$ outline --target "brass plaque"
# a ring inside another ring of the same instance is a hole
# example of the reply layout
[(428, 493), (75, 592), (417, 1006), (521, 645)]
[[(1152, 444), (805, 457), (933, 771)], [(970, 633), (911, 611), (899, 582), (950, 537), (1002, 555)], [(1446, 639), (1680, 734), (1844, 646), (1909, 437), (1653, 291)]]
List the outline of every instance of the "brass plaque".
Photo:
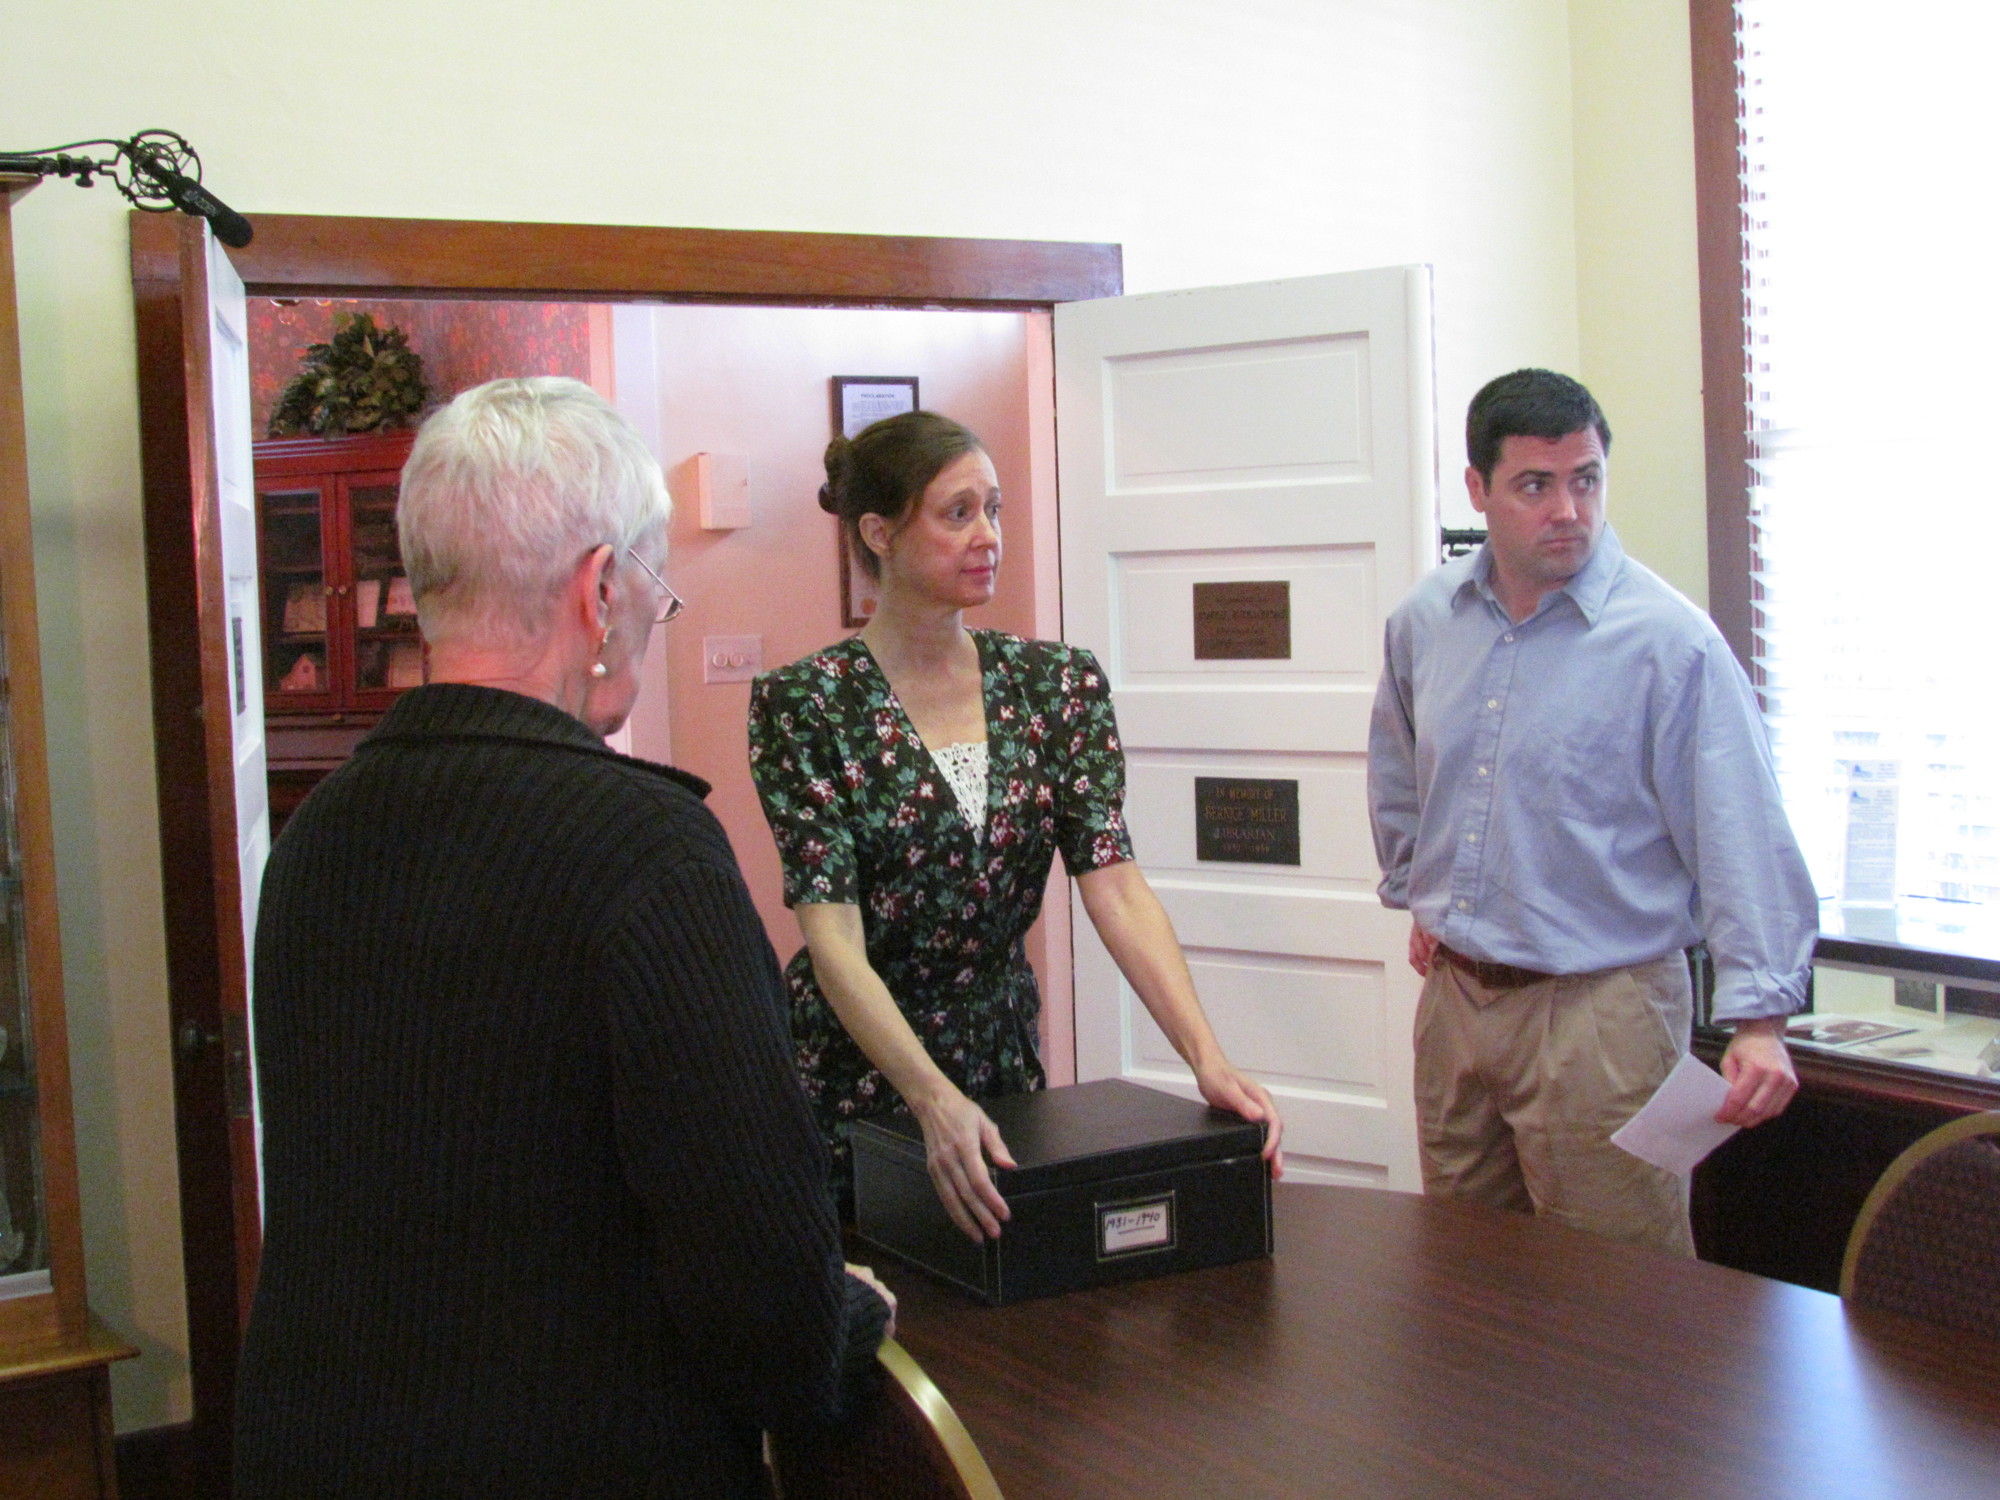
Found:
[(1258, 660), (1289, 659), (1292, 654), (1288, 580), (1268, 581), (1194, 583), (1193, 590), (1194, 655), (1197, 660)]
[(1294, 780), (1196, 777), (1195, 781), (1196, 851), (1197, 860), (1288, 865), (1300, 865), (1298, 781)]

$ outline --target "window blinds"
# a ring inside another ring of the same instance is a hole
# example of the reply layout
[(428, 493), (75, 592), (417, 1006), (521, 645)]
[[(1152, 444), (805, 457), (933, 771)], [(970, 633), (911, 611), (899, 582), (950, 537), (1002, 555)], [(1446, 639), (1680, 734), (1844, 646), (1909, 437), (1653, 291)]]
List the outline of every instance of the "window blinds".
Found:
[(1989, 71), (2000, 35), (1993, 6), (1914, 0), (1889, 8), (1843, 0), (1738, 0), (1739, 92), (1757, 662), (1786, 805), (1828, 908), (1828, 930), (2000, 957), (2000, 486), (1993, 452), (2000, 427), (2000, 266), (1992, 238), (2000, 164), (2000, 88)]

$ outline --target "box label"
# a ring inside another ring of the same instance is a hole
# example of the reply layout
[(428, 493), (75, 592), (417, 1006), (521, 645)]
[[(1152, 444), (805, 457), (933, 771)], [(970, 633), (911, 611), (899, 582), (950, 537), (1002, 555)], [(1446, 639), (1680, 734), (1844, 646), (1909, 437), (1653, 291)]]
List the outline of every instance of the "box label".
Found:
[(1098, 1258), (1103, 1261), (1138, 1252), (1171, 1249), (1175, 1243), (1174, 1192), (1150, 1198), (1097, 1206), (1099, 1237)]

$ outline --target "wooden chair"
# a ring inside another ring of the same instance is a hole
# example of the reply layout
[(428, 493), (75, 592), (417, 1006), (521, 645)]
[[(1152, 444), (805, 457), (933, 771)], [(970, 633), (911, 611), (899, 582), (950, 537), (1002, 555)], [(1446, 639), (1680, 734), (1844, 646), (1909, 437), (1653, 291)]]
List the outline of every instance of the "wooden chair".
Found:
[(1841, 1297), (1857, 1307), (1878, 1308), (2000, 1341), (2000, 1112), (1984, 1112), (1949, 1122), (1919, 1139), (1890, 1165), (1863, 1205), (1847, 1244), (1840, 1284)]
[(780, 1500), (1003, 1500), (1002, 1494), (977, 1447), (939, 1389), (900, 1345), (887, 1339), (878, 1354), (878, 1387), (851, 1421), (828, 1433), (808, 1437), (772, 1435), (768, 1450)]

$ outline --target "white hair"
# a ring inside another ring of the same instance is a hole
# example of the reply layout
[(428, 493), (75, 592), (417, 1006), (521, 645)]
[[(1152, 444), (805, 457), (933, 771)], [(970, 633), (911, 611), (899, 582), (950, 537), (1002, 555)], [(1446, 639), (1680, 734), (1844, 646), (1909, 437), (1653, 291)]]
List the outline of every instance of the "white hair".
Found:
[(403, 471), (398, 509), (398, 542), (427, 638), (479, 636), (514, 645), (540, 637), (549, 626), (551, 608), (578, 562), (595, 547), (609, 543), (622, 562), (626, 549), (663, 532), (672, 510), (659, 465), (630, 425), (596, 392), (573, 378), (538, 377), (491, 381), (463, 392), (425, 421)]

